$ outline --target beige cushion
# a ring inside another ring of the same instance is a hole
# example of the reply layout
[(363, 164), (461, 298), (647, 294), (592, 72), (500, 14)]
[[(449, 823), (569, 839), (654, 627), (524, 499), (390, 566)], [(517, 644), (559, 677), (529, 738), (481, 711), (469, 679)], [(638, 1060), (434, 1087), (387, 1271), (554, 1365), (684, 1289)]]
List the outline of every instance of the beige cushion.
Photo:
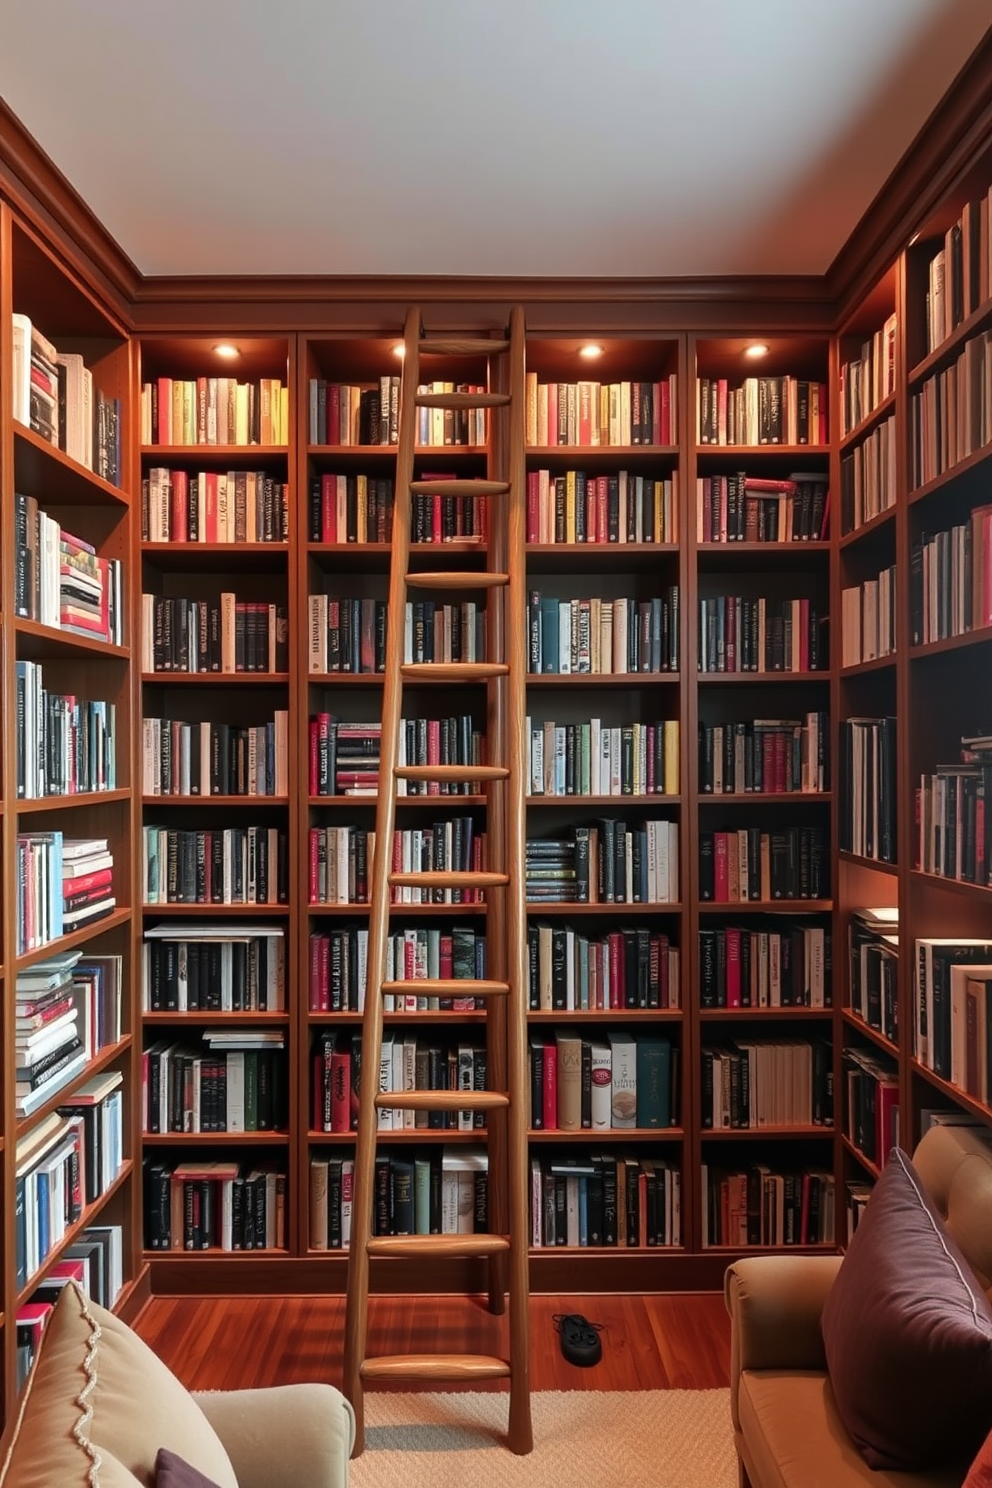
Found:
[(226, 1450), (194, 1400), (152, 1351), (113, 1314), (91, 1302), (74, 1283), (64, 1290), (49, 1319), (25, 1393), (0, 1444), (0, 1488), (134, 1488), (134, 1484), (154, 1485), (156, 1456), (160, 1447), (169, 1447), (221, 1488), (238, 1488)]
[(961, 1469), (931, 1469), (926, 1472), (871, 1470), (855, 1447), (839, 1417), (827, 1374), (817, 1371), (758, 1370), (742, 1373), (739, 1390), (739, 1408), (744, 1447), (754, 1482), (764, 1488), (866, 1488), (960, 1488)]

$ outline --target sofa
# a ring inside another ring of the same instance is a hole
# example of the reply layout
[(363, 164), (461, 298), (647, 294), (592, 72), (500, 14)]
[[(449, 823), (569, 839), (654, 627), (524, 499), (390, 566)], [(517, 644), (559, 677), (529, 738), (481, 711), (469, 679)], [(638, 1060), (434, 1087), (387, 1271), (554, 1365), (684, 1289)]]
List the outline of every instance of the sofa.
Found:
[(191, 1395), (132, 1330), (72, 1283), (65, 1287), (47, 1323), (31, 1373), (0, 1443), (0, 1488), (211, 1488), (346, 1488), (355, 1427), (350, 1405), (335, 1387), (319, 1383)]
[[(992, 1311), (986, 1299), (992, 1282), (992, 1150), (979, 1131), (966, 1126), (942, 1125), (928, 1129), (909, 1161), (896, 1150), (883, 1172), (845, 1256), (767, 1256), (742, 1258), (727, 1269), (724, 1292), (731, 1319), (731, 1412), (743, 1488), (959, 1488), (992, 1481), (989, 1439), (973, 1458), (979, 1421), (969, 1417), (967, 1432), (952, 1433), (943, 1460), (929, 1460), (941, 1451), (938, 1438), (924, 1437), (920, 1466), (869, 1466), (872, 1425), (862, 1428), (858, 1408), (875, 1409), (870, 1392), (890, 1386), (907, 1434), (919, 1425), (939, 1432), (938, 1412), (951, 1412), (973, 1376), (988, 1390), (988, 1360), (992, 1353)], [(946, 1257), (955, 1284), (964, 1288), (963, 1311), (981, 1335), (968, 1341), (978, 1350), (962, 1385), (955, 1382), (954, 1356), (941, 1354), (913, 1396), (913, 1380), (903, 1383), (900, 1371), (914, 1369), (911, 1345), (900, 1340), (901, 1317), (882, 1366), (869, 1367), (880, 1318), (889, 1319), (893, 1306), (921, 1306), (921, 1351), (941, 1347), (942, 1287), (937, 1275)], [(906, 1193), (919, 1188), (921, 1229), (901, 1237), (899, 1215), (879, 1193), (883, 1183), (901, 1183)], [(866, 1233), (859, 1258), (855, 1249), (878, 1197), (880, 1208), (872, 1237)], [(851, 1290), (843, 1266), (864, 1271), (862, 1291)], [(936, 1238), (935, 1259), (926, 1257), (931, 1231), (936, 1237), (942, 1223), (951, 1240)], [(841, 1325), (851, 1333), (846, 1355), (833, 1340)], [(887, 1313), (872, 1293), (888, 1288)], [(900, 1295), (899, 1266), (913, 1282)], [(992, 1390), (986, 1407), (978, 1400), (992, 1430)], [(853, 1382), (864, 1364), (865, 1378)]]

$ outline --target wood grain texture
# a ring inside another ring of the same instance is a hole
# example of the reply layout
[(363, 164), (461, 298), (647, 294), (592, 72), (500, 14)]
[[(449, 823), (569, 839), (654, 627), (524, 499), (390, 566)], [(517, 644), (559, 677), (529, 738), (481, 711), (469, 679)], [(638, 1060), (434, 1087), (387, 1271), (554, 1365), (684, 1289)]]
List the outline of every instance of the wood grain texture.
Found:
[[(532, 1295), (529, 1299), (530, 1383), (532, 1390), (575, 1390), (710, 1389), (729, 1384), (730, 1324), (720, 1293), (677, 1294)], [(345, 1303), (342, 1297), (153, 1298), (138, 1317), (136, 1330), (189, 1389), (235, 1389), (315, 1379), (341, 1386)], [(483, 1296), (372, 1296), (368, 1303), (369, 1351), (461, 1351), (506, 1357), (508, 1319), (488, 1313)], [(561, 1354), (553, 1315), (576, 1311), (603, 1325), (603, 1360), (587, 1370), (567, 1363)], [(496, 1381), (485, 1388), (506, 1388)]]

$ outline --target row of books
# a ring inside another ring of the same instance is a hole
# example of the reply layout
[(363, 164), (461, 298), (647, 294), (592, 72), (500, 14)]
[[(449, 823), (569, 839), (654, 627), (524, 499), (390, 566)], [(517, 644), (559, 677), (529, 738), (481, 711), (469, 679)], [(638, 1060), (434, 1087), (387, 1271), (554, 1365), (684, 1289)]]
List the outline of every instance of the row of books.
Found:
[(221, 1159), (175, 1162), (146, 1156), (143, 1167), (144, 1231), (145, 1248), (154, 1252), (219, 1250), (225, 1252), (280, 1250), (286, 1247), (286, 1175), (271, 1162), (260, 1161), (242, 1162)]
[(780, 599), (765, 597), (719, 595), (699, 600), (699, 645), (698, 668), (701, 673), (760, 673), (817, 671), (827, 667), (825, 639), (821, 633), (827, 619), (817, 602), (808, 598)]
[(896, 721), (894, 717), (845, 719), (840, 724), (840, 767), (841, 805), (838, 834), (840, 850), (887, 863), (897, 862), (896, 741)]
[(17, 1078), (15, 1104), (18, 1116), (27, 1117), (70, 1082), (100, 1050), (119, 1042), (121, 1035), (122, 956), (115, 954), (89, 954), (84, 961), (82, 950), (58, 954), (17, 973), (15, 985), (15, 1043)]
[(868, 1162), (879, 1168), (884, 1167), (891, 1151), (899, 1142), (899, 1080), (895, 1064), (879, 1053), (867, 1048), (848, 1047), (842, 1051), (841, 1068), (844, 1130), (847, 1137)]
[(532, 590), (528, 602), (528, 666), (531, 674), (614, 674), (671, 672), (679, 669), (679, 586), (669, 586), (664, 596), (641, 600), (634, 597), (557, 599)]
[(100, 640), (117, 645), (124, 644), (123, 570), (121, 560), (100, 556), (93, 545), (70, 533), (39, 507), (37, 499), (15, 492), (14, 533), (15, 555), (15, 614), (91, 640)]
[(665, 544), (678, 542), (677, 479), (658, 479), (622, 470), (613, 475), (598, 475), (578, 469), (559, 474), (546, 469), (528, 471), (526, 541), (531, 544)]
[(147, 796), (285, 796), (288, 792), (288, 711), (275, 709), (271, 723), (248, 725), (203, 720), (198, 722), (148, 716), (142, 718), (142, 793)]
[(767, 1164), (753, 1164), (744, 1169), (704, 1163), (701, 1168), (703, 1229), (702, 1240), (703, 1247), (752, 1247), (833, 1245), (835, 1241), (835, 1179), (831, 1172), (814, 1168), (777, 1171)]
[(861, 908), (853, 911), (849, 925), (848, 946), (850, 974), (850, 1006), (853, 1013), (897, 1047), (899, 1034), (898, 1003), (899, 921), (897, 908), (884, 906), (876, 909)]
[[(387, 600), (369, 597), (339, 597), (312, 593), (308, 598), (308, 671), (312, 674), (343, 673), (381, 673), (385, 670)], [(486, 659), (486, 610), (474, 601), (446, 603), (424, 600), (405, 603), (403, 663), (472, 662)]]
[(697, 542), (704, 544), (743, 542), (789, 543), (826, 540), (829, 530), (828, 476), (824, 473), (794, 473), (784, 479), (750, 476), (742, 471), (726, 476), (702, 476), (697, 478)]
[(610, 726), (597, 717), (584, 722), (558, 724), (553, 720), (536, 723), (529, 716), (526, 720), (527, 757), (526, 766), (529, 795), (546, 797), (602, 795), (631, 796), (679, 793), (679, 721), (675, 719)]
[(151, 594), (142, 594), (142, 640), (141, 663), (143, 672), (285, 673), (288, 668), (288, 613), (285, 606), (272, 603), (239, 601), (234, 592), (222, 592), (216, 600), (201, 600)]
[(832, 1006), (832, 943), (830, 930), (821, 926), (770, 920), (759, 928), (727, 925), (699, 930), (699, 996), (701, 1008), (780, 1008), (797, 1007), (824, 1008)]
[(896, 647), (896, 568), (894, 564), (878, 572), (878, 577), (843, 589), (841, 595), (841, 665), (847, 668), (894, 654)]
[(538, 1131), (564, 1130), (654, 1130), (679, 1126), (678, 1051), (667, 1037), (647, 1031), (604, 1030), (600, 1037), (589, 1038), (574, 1030), (561, 1028), (549, 1033), (532, 1032), (528, 1040), (532, 1129)]
[(924, 485), (987, 445), (992, 437), (992, 332), (987, 331), (968, 338), (955, 362), (926, 379), (910, 400), (910, 489)]
[(537, 1249), (557, 1247), (582, 1248), (607, 1246), (621, 1248), (671, 1247), (681, 1245), (681, 1173), (666, 1159), (644, 1153), (607, 1153), (536, 1155), (531, 1157), (530, 1184), (531, 1208), (531, 1245)]
[(922, 533), (920, 542), (912, 545), (910, 561), (910, 620), (913, 645), (925, 644), (992, 625), (992, 503), (972, 508), (968, 521), (934, 534)]
[(992, 880), (992, 738), (981, 737), (962, 739), (961, 758), (957, 764), (942, 766), (921, 776), (916, 795), (916, 820), (918, 824), (917, 865), (921, 870), (959, 881), (989, 886)]
[[(457, 924), (450, 928), (410, 926), (389, 935), (386, 946), (384, 981), (448, 980), (484, 978), (486, 974), (486, 937), (471, 926)], [(368, 926), (356, 925), (315, 932), (309, 938), (309, 1010), (314, 1011), (364, 1011), (368, 947)], [(405, 993), (383, 994), (383, 1011), (470, 1011), (485, 1005), (482, 999)]]
[(42, 664), (25, 660), (15, 662), (16, 794), (20, 800), (114, 790), (117, 786), (116, 759), (116, 704), (104, 700), (92, 701), (44, 689)]
[(242, 384), (232, 377), (201, 376), (194, 379), (161, 377), (142, 383), (139, 415), (142, 445), (278, 446), (287, 444), (289, 435), (288, 389), (278, 377), (263, 377)]
[(106, 839), (66, 838), (62, 831), (18, 833), (15, 843), (17, 954), (24, 955), (112, 913), (116, 903), (113, 887), (113, 857)]
[(841, 457), (841, 526), (843, 535), (851, 533), (895, 506), (897, 493), (896, 425), (895, 415), (891, 415)]
[(53, 1308), (64, 1286), (76, 1284), (99, 1305), (109, 1309), (113, 1307), (123, 1287), (123, 1231), (120, 1225), (88, 1225), (77, 1238), (63, 1250), (60, 1259), (47, 1269), (44, 1279), (33, 1291), (30, 1300), (20, 1305), (15, 1316), (16, 1350), (16, 1383), (19, 1391), (25, 1384)]
[[(375, 834), (371, 829), (349, 825), (309, 828), (308, 897), (312, 905), (370, 903)], [(485, 867), (485, 834), (477, 831), (473, 817), (455, 817), (426, 826), (394, 831), (391, 861), (394, 872), (423, 873), (478, 870)], [(481, 902), (481, 891), (471, 888), (448, 888), (393, 885), (392, 902), (398, 904), (456, 904)]]
[(600, 818), (592, 826), (577, 826), (568, 838), (527, 838), (525, 849), (526, 898), (533, 904), (561, 902), (619, 904), (654, 904), (679, 902), (679, 834), (677, 822), (655, 819), (632, 824), (617, 818)]
[(701, 1122), (705, 1130), (759, 1129), (794, 1126), (831, 1126), (833, 1119), (833, 1080), (832, 1049), (828, 1040), (737, 1038), (723, 1047), (702, 1048)]
[[(310, 445), (388, 445), (398, 443), (399, 421), (400, 376), (387, 374), (381, 377), (375, 387), (341, 383), (321, 378), (310, 378), (308, 386), (308, 432)], [(447, 442), (466, 443), (466, 439), (452, 439)], [(449, 415), (449, 426), (454, 427)]]
[(174, 1011), (273, 1012), (286, 1010), (286, 956), (285, 929), (277, 926), (250, 926), (211, 921), (192, 924), (169, 923), (146, 927), (141, 949), (142, 1010), (146, 1012)]
[(121, 482), (121, 399), (106, 396), (97, 385), (81, 354), (60, 352), (26, 314), (15, 312), (12, 318), (12, 416), (73, 459), (117, 487)]
[(826, 384), (792, 376), (746, 377), (740, 386), (732, 386), (727, 378), (697, 377), (696, 418), (697, 443), (701, 445), (827, 445), (829, 434)]
[(818, 826), (791, 827), (768, 830), (755, 826), (725, 830), (703, 831), (699, 833), (699, 895), (701, 900), (718, 903), (758, 902), (798, 899), (820, 900), (829, 894), (829, 866), (826, 831)]
[(142, 540), (155, 543), (286, 543), (289, 535), (289, 486), (266, 471), (206, 471), (198, 473), (158, 466), (150, 468), (141, 485)]
[(285, 1129), (288, 1105), (285, 1033), (275, 1029), (239, 1029), (222, 1031), (233, 1036), (239, 1046), (214, 1050), (211, 1030), (207, 1029), (200, 1047), (167, 1040), (155, 1041), (142, 1051), (142, 1130), (149, 1134), (271, 1131)]
[(980, 1032), (982, 1018), (988, 1028), (986, 998), (975, 988), (971, 994), (966, 993), (969, 980), (982, 981), (992, 977), (992, 941), (975, 938), (916, 938), (913, 961), (913, 1051), (922, 1064), (946, 1080), (953, 1080), (962, 1090), (967, 1088), (969, 1062), (986, 1058), (985, 1041)]
[(288, 904), (289, 865), (288, 836), (286, 828), (264, 825), (207, 829), (176, 829), (146, 824), (142, 829), (142, 902), (145, 906), (195, 904), (235, 905), (240, 904)]
[(666, 446), (674, 443), (677, 426), (676, 374), (654, 381), (626, 381), (607, 383), (585, 380), (573, 383), (539, 381), (537, 372), (527, 372), (525, 383), (525, 436), (528, 446)]
[(943, 245), (929, 261), (926, 302), (927, 322), (927, 351), (932, 352), (966, 319), (988, 300), (992, 280), (989, 246), (989, 194), (965, 203), (961, 215), (946, 231)]
[[(329, 713), (318, 713), (309, 719), (309, 792), (310, 796), (375, 795), (378, 787), (381, 735), (381, 722), (342, 721)], [(401, 720), (398, 755), (398, 765), (476, 764), (485, 762), (482, 734), (468, 714), (439, 719), (409, 718)], [(475, 782), (400, 781), (396, 782), (397, 795), (473, 795), (478, 788)]]
[(528, 1007), (535, 1011), (597, 1011), (609, 1009), (646, 1008), (671, 1009), (681, 1007), (680, 960), (678, 947), (672, 944), (669, 935), (646, 926), (626, 927), (598, 936), (585, 934), (572, 926), (531, 921), (528, 926)]
[(828, 716), (822, 709), (805, 713), (803, 719), (758, 719), (733, 723), (699, 725), (699, 790), (706, 794), (744, 793), (773, 794), (792, 792), (817, 793), (829, 789)]
[(895, 390), (895, 353), (897, 329), (897, 318), (894, 312), (887, 317), (882, 326), (863, 342), (858, 357), (842, 362), (840, 366), (840, 404), (842, 437), (851, 432)]

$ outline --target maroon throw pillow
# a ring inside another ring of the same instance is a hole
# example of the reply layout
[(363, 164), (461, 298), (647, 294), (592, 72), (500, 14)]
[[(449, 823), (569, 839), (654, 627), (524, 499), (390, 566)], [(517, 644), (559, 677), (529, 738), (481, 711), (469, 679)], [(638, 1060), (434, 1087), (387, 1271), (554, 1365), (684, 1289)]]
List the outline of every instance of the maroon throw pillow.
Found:
[(172, 1451), (162, 1447), (157, 1453), (156, 1466), (155, 1488), (217, 1488), (214, 1483)]
[(869, 1466), (874, 1469), (911, 1470), (969, 1461), (992, 1426), (992, 1307), (925, 1191), (907, 1154), (895, 1148), (873, 1191), (831, 1289), (822, 1315), (822, 1331), (831, 1384), (841, 1418)]
[(990, 1432), (972, 1463), (964, 1482), (961, 1488), (992, 1488), (992, 1432)]

